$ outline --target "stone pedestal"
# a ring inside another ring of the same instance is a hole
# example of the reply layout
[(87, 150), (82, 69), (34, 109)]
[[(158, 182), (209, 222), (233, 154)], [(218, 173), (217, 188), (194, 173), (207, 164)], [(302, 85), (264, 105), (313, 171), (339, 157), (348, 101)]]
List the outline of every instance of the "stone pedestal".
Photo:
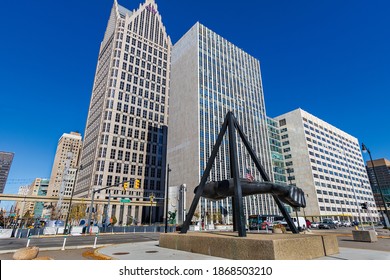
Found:
[(377, 238), (376, 232), (373, 230), (353, 230), (352, 232), (354, 241), (367, 242), (377, 242), (378, 239)]
[(238, 237), (236, 233), (229, 232), (199, 233), (192, 232), (187, 234), (171, 233), (160, 234), (159, 244), (161, 247), (185, 251), (229, 259), (246, 260), (303, 260), (319, 258), (320, 257), (339, 253), (338, 243), (336, 236), (330, 235), (312, 235), (290, 234), (252, 234), (248, 233), (246, 237)]

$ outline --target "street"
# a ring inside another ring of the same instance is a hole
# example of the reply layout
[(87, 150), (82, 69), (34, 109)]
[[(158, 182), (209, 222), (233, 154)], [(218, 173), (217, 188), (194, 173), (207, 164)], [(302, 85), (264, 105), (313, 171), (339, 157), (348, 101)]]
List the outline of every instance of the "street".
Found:
[[(129, 243), (136, 242), (140, 242), (158, 240), (159, 238), (159, 233), (129, 233), (125, 234), (121, 233), (114, 234), (109, 233), (105, 234), (101, 234), (97, 235), (97, 246), (112, 244)], [(47, 248), (62, 248), (64, 241), (65, 236), (42, 236), (38, 237), (31, 237), (30, 239), (29, 246), (36, 246), (42, 249)], [(93, 247), (95, 240), (96, 235), (94, 234), (92, 235), (66, 236), (66, 247)], [(26, 247), (29, 238), (6, 238), (4, 239), (0, 239), (0, 253), (15, 250)]]

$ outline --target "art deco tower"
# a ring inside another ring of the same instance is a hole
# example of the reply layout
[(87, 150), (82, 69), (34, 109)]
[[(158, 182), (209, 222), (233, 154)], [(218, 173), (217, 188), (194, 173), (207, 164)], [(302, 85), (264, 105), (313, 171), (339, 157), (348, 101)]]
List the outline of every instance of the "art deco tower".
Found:
[[(116, 0), (113, 5), (105, 34), (100, 48), (85, 132), (81, 162), (82, 168), (79, 173), (75, 191), (75, 196), (90, 197), (91, 191), (111, 185), (117, 185), (124, 181), (130, 180), (130, 188), (125, 192), (121, 186), (104, 190), (96, 194), (95, 199), (107, 199), (111, 191), (111, 200), (121, 198), (133, 198), (131, 205), (111, 205), (110, 212), (126, 224), (126, 217), (132, 216), (136, 221), (149, 220), (148, 212), (136, 202), (141, 201), (153, 194), (157, 198), (164, 198), (165, 165), (163, 161), (164, 148), (163, 141), (167, 131), (163, 128), (167, 125), (171, 42), (167, 35), (155, 1), (147, 0), (136, 10), (131, 11), (119, 5)], [(153, 221), (160, 220), (163, 215), (163, 209), (153, 209)], [(134, 189), (134, 180), (140, 180), (140, 189)]]

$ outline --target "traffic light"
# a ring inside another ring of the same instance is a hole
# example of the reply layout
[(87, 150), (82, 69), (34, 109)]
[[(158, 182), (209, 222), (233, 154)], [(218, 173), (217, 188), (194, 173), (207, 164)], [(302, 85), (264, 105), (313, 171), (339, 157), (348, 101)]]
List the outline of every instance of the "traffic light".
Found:
[(124, 182), (123, 185), (123, 189), (126, 191), (127, 190), (129, 186), (129, 182)]
[(363, 209), (367, 210), (367, 203), (365, 202), (360, 204), (362, 208)]
[(137, 179), (135, 181), (134, 187), (135, 189), (139, 189), (140, 187), (140, 181), (141, 180)]

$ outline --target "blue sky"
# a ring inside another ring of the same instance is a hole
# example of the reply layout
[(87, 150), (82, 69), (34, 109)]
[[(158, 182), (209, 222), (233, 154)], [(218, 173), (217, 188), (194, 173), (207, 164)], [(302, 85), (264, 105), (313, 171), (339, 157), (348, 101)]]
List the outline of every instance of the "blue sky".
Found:
[[(243, 2), (238, 1), (206, 0), (189, 1), (169, 0), (156, 0), (167, 30), (174, 44), (193, 24), (198, 21), (260, 60), (267, 114), (274, 117), (299, 107), (356, 137), (367, 145), (374, 158), (390, 158), (389, 104), (390, 82), (390, 1), (384, 1), (337, 0), (319, 1), (285, 0), (275, 1), (263, 0)], [(57, 143), (62, 134), (74, 131), (84, 132), (87, 114), (100, 43), (103, 37), (113, 0), (83, 0), (33, 1), (2, 1), (0, 12), (0, 77), (1, 87), (0, 150), (16, 153), (4, 193), (16, 193), (19, 185), (31, 183), (35, 177), (49, 178)], [(118, 0), (119, 4), (130, 9), (137, 8), (140, 0)]]

